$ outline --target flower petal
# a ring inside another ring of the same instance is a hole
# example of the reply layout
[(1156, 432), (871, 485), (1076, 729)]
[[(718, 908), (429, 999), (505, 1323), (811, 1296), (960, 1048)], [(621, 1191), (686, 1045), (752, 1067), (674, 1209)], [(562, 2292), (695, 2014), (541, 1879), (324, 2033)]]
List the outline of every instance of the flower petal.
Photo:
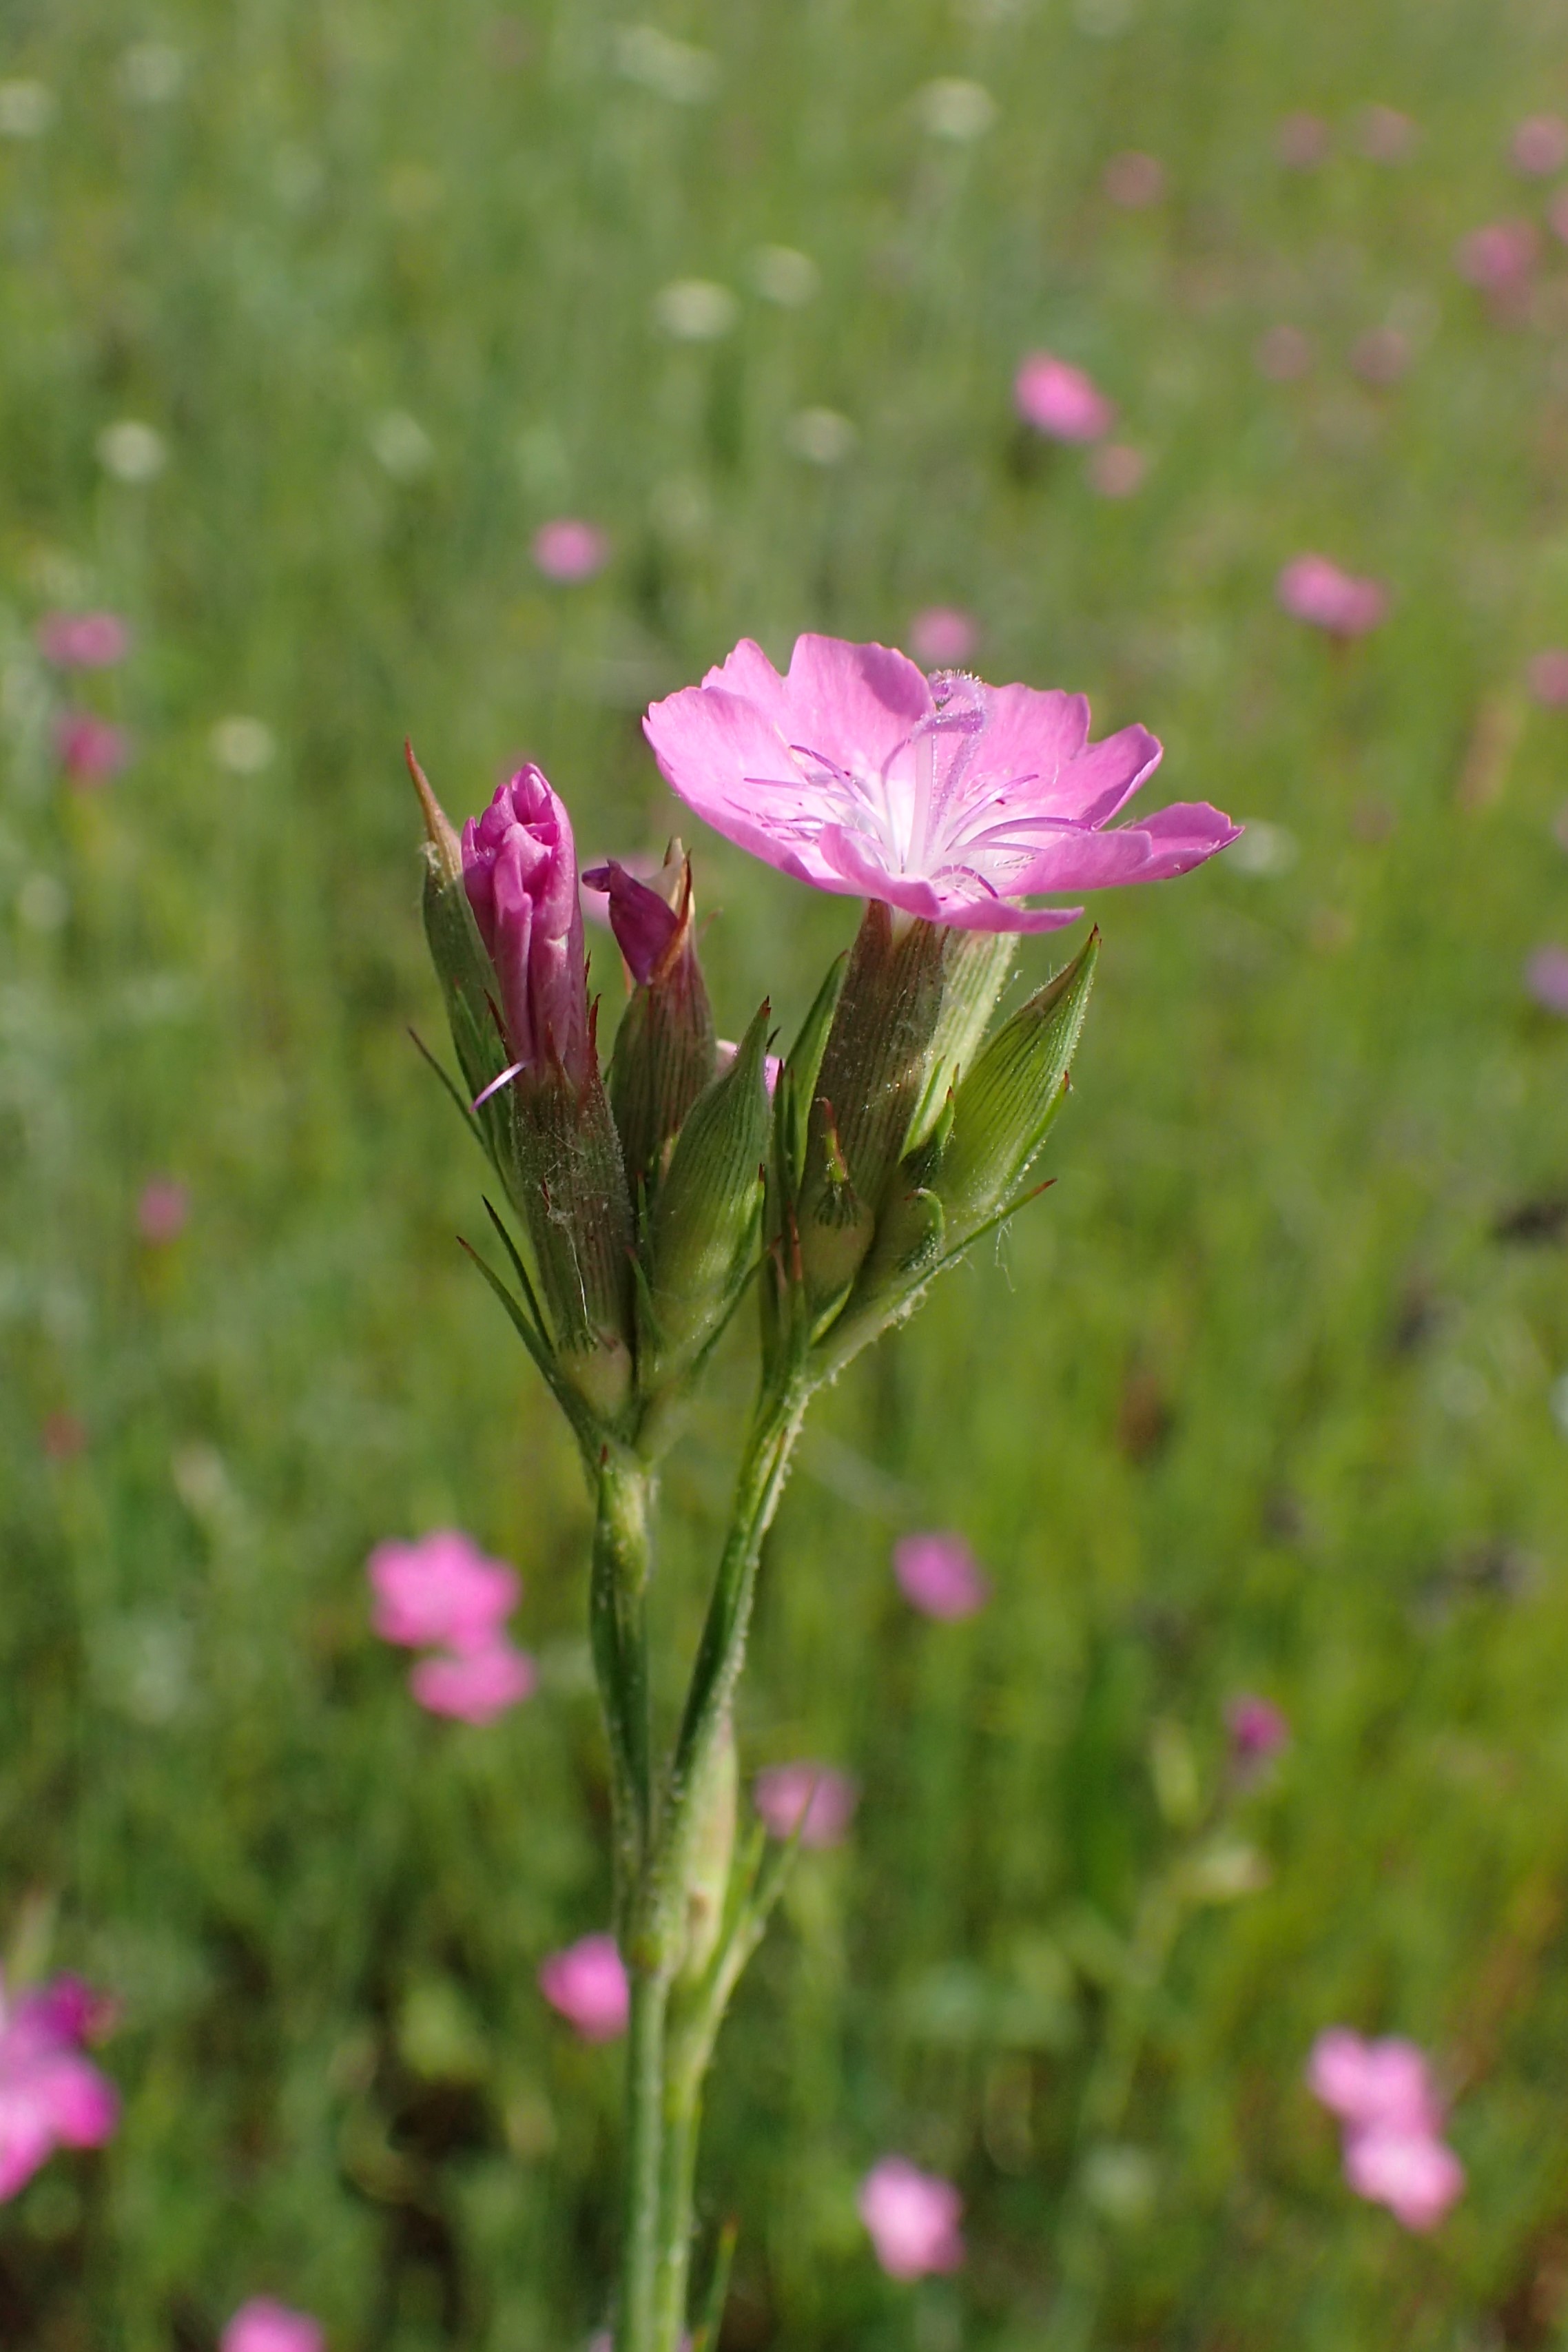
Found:
[(903, 654), (874, 643), (858, 644), (805, 634), (796, 640), (786, 682), (791, 740), (826, 753), (837, 767), (877, 771), (906, 741), (912, 729), (934, 711), (931, 689), (924, 673)]
[(817, 797), (801, 776), (781, 736), (752, 701), (724, 688), (688, 688), (649, 708), (643, 728), (662, 773), (674, 791), (720, 834), (774, 866), (818, 887), (839, 887), (814, 845), (819, 814)]

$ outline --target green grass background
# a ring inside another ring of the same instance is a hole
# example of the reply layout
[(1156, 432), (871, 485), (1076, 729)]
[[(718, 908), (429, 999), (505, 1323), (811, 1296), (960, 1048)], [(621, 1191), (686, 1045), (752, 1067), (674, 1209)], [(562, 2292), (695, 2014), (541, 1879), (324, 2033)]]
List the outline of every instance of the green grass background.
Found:
[[(753, 633), (782, 657), (802, 626), (899, 642), (920, 605), (952, 600), (980, 617), (985, 675), (1088, 689), (1101, 730), (1140, 718), (1165, 739), (1168, 791), (1288, 829), (1296, 862), (1105, 898), (1103, 970), (1045, 1200), (825, 1402), (771, 1542), (743, 1734), (747, 1763), (816, 1753), (864, 1781), (851, 1847), (807, 1862), (723, 2042), (702, 2208), (742, 2221), (726, 2352), (1035, 2352), (1067, 2263), (1100, 2281), (1083, 2340), (1114, 2352), (1476, 2352), (1568, 2343), (1568, 1450), (1551, 1407), (1568, 1347), (1562, 1248), (1499, 1240), (1500, 1219), (1568, 1185), (1568, 1032), (1524, 996), (1525, 955), (1567, 929), (1563, 719), (1523, 699), (1527, 657), (1568, 635), (1568, 255), (1548, 237), (1529, 317), (1500, 322), (1453, 270), (1461, 233), (1544, 202), (1506, 163), (1512, 124), (1568, 97), (1563, 9), (1544, 0), (670, 0), (657, 26), (714, 60), (710, 94), (681, 100), (629, 78), (608, 0), (542, 0), (509, 17), (475, 0), (6, 0), (0, 70), (56, 95), (41, 136), (0, 138), (0, 1936), (17, 1968), (77, 1965), (120, 1994), (123, 2128), (103, 2158), (57, 2159), (0, 2218), (0, 2339), (46, 2352), (208, 2352), (234, 2305), (263, 2290), (322, 2315), (334, 2352), (563, 2352), (602, 2320), (610, 2262), (618, 2057), (575, 2044), (536, 1995), (537, 1958), (606, 1917), (605, 1770), (582, 1642), (585, 1503), (563, 1433), (452, 1236), (477, 1228), (481, 1170), (405, 1035), (439, 1024), (420, 936), (405, 730), (457, 814), (528, 751), (571, 800), (585, 852), (659, 846), (673, 813), (637, 731), (640, 709)], [(365, 1621), (369, 1545), (452, 1520), (520, 1564), (542, 1696), (482, 1732), (422, 1719)], [(1444, 2070), (1469, 2192), (1430, 2240), (1351, 2200), (1301, 2070), (1313, 2032), (1332, 2021), (1416, 2035)], [(856, 918), (704, 838), (695, 845), (712, 992), (732, 1034), (765, 991), (792, 1022)], [(1221, 1787), (1225, 1697), (1247, 1686), (1286, 1706), (1293, 1748), (1231, 1825), (1268, 1858), (1266, 1888), (1159, 1927), (1192, 1808)], [(133, 766), (94, 797), (61, 788), (34, 624), (78, 600), (126, 612), (135, 654), (83, 694), (135, 732)], [(1038, 343), (1090, 367), (1152, 466), (1139, 495), (1114, 504), (1013, 421), (1011, 371)], [(912, 2291), (880, 2278), (853, 2212), (860, 2172), (891, 2147), (950, 2172), (967, 2198), (968, 2268)], [(746, 1360), (740, 1340), (667, 1479), (662, 1635), (687, 1641), (721, 1521)], [(1275, 608), (1278, 566), (1309, 546), (1393, 583), (1388, 625), (1341, 656)], [(996, 1580), (991, 1608), (960, 1628), (912, 1620), (889, 1578), (892, 1537), (921, 1524), (963, 1528)], [(563, 511), (606, 528), (615, 559), (590, 585), (552, 589), (530, 563), (532, 530)], [(658, 289), (694, 275), (734, 292), (733, 331), (699, 347), (658, 332)], [(940, 75), (985, 85), (997, 119), (967, 144), (930, 135), (916, 94)], [(125, 416), (164, 436), (167, 467), (144, 487), (111, 479), (94, 444)], [(191, 1187), (189, 1229), (162, 1251), (136, 1239), (138, 1189), (163, 1171)], [(1377, 392), (1348, 366), (1356, 337), (1392, 316), (1414, 334), (1409, 376)], [(1100, 174), (1129, 146), (1163, 159), (1166, 200), (1118, 212)], [(813, 405), (849, 418), (857, 446), (831, 468), (794, 454), (788, 420)], [(762, 245), (808, 253), (821, 286), (794, 310), (755, 291)], [(1379, 100), (1421, 125), (1401, 167), (1359, 152), (1357, 111)], [(1281, 169), (1275, 127), (1299, 107), (1331, 125), (1320, 170)], [(272, 730), (269, 765), (226, 771), (211, 730), (237, 712)], [(1305, 378), (1267, 383), (1253, 350), (1281, 321), (1314, 340)], [(42, 1433), (68, 1412), (88, 1442), (54, 1459)], [(1121, 2049), (1136, 2055), (1125, 2098), (1096, 2109)]]

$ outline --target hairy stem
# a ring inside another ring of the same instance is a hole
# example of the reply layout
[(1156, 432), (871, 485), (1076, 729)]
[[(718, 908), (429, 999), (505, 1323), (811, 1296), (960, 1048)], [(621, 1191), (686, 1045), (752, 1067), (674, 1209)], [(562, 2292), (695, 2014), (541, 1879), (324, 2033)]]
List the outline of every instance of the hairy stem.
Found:
[(590, 1595), (591, 1643), (610, 1757), (617, 1928), (624, 1941), (647, 1861), (652, 1808), (648, 1666), (646, 1596), (651, 1558), (650, 1515), (654, 1480), (648, 1466), (621, 1449), (606, 1445), (599, 1460)]
[(635, 1968), (631, 1969), (626, 2094), (626, 2138), (620, 2305), (616, 2339), (616, 2352), (662, 2352), (667, 2342), (673, 2352), (680, 2331), (668, 2337), (658, 2324), (657, 2295), (662, 2260), (660, 2217), (665, 2115), (665, 2024), (668, 1989), (664, 1976)]

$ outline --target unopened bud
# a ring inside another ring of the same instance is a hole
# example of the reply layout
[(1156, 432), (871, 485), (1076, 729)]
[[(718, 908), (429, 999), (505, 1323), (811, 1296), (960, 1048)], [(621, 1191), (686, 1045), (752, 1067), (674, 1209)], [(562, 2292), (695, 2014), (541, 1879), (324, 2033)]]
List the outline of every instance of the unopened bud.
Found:
[(723, 1326), (752, 1266), (759, 1235), (770, 1111), (765, 1069), (769, 1009), (765, 1002), (742, 1039), (731, 1068), (707, 1089), (687, 1116), (653, 1210), (650, 1238), (650, 1306), (656, 1328), (653, 1337), (654, 1385), (690, 1364)]
[(663, 1174), (670, 1145), (692, 1106), (716, 1073), (714, 1024), (695, 948), (693, 896), (689, 861), (675, 840), (660, 872), (650, 883), (643, 883), (613, 860), (584, 874), (585, 887), (608, 894), (611, 926), (635, 985), (617, 1033), (609, 1072), (609, 1089), (629, 1181), (651, 1196)]

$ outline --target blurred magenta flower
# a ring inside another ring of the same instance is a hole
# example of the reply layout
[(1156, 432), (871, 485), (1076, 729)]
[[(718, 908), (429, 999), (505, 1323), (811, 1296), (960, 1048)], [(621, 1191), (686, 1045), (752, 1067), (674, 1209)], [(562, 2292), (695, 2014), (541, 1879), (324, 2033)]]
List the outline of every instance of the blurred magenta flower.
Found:
[(1314, 2095), (1344, 2123), (1357, 2129), (1377, 2128), (1402, 2134), (1433, 2136), (1442, 2131), (1443, 2116), (1426, 2058), (1418, 2046), (1402, 2036), (1367, 2040), (1347, 2027), (1331, 2027), (1318, 2035), (1309, 2057), (1307, 2081)]
[(125, 658), (132, 644), (129, 625), (117, 614), (101, 611), (78, 614), (50, 613), (40, 621), (36, 635), (45, 659), (59, 668), (98, 668), (114, 666)]
[(1226, 1717), (1233, 1761), (1245, 1768), (1255, 1768), (1268, 1761), (1289, 1743), (1289, 1723), (1281, 1710), (1269, 1700), (1252, 1693), (1237, 1694), (1226, 1706)]
[(889, 2277), (909, 2282), (929, 2273), (952, 2272), (962, 2265), (966, 2252), (959, 2226), (963, 2202), (955, 2186), (896, 2156), (882, 2158), (862, 2180), (858, 2198), (858, 2213), (870, 2236), (878, 2262)]
[(584, 1937), (541, 1962), (537, 1980), (546, 2001), (572, 2024), (583, 2040), (595, 2042), (615, 2039), (626, 2031), (629, 2011), (629, 1990), (626, 1969), (614, 1937), (600, 1932)]
[(499, 789), (481, 817), (466, 822), (461, 838), (465, 887), (477, 923), (496, 970), (515, 1068), (557, 1064), (580, 1089), (592, 1075), (583, 929), (573, 834), (566, 809), (538, 768), (530, 762)]
[(1143, 482), (1149, 467), (1146, 453), (1129, 444), (1107, 441), (1090, 452), (1087, 467), (1091, 486), (1102, 496), (1119, 499), (1134, 495)]
[(1329, 152), (1331, 141), (1329, 126), (1321, 117), (1306, 111), (1295, 111), (1284, 117), (1277, 126), (1275, 146), (1279, 161), (1289, 168), (1303, 170), (1314, 168), (1324, 161)]
[(1306, 553), (1284, 566), (1277, 581), (1277, 599), (1287, 613), (1330, 634), (1346, 638), (1366, 634), (1384, 619), (1389, 602), (1387, 589), (1376, 580), (1349, 574), (1322, 554)]
[(948, 1532), (919, 1532), (900, 1538), (893, 1547), (894, 1575), (907, 1601), (921, 1613), (942, 1620), (959, 1620), (977, 1612), (990, 1598), (991, 1585), (962, 1535)]
[(94, 714), (79, 711), (62, 712), (56, 723), (55, 737), (57, 754), (68, 782), (79, 789), (89, 789), (108, 782), (123, 770), (130, 758), (130, 739), (123, 729)]
[(925, 608), (916, 614), (910, 622), (910, 640), (916, 658), (928, 668), (959, 667), (967, 664), (977, 651), (980, 631), (973, 616), (958, 607), (939, 606)]
[(106, 2143), (118, 2123), (119, 2105), (116, 2089), (80, 2052), (81, 2043), (103, 2018), (106, 2004), (77, 1978), (63, 1975), (37, 1991), (14, 2000), (0, 1992), (0, 2201), (15, 2196), (58, 2147), (92, 2147)]
[(1053, 931), (1082, 910), (1028, 910), (1016, 902), (1030, 895), (1153, 880), (1186, 872), (1237, 837), (1237, 828), (1208, 804), (1174, 804), (1123, 829), (1103, 830), (1158, 764), (1162, 747), (1144, 729), (1131, 725), (1096, 745), (1088, 743), (1089, 706), (1083, 698), (1014, 685), (994, 688), (957, 672), (927, 677), (900, 652), (803, 635), (783, 679), (757, 645), (746, 639), (701, 683), (651, 706), (644, 728), (667, 781), (718, 832), (780, 869), (826, 890), (870, 897), (941, 925), (986, 930)]
[(1152, 154), (1131, 149), (1113, 155), (1106, 166), (1101, 182), (1106, 194), (1113, 203), (1126, 209), (1142, 209), (1157, 204), (1165, 193), (1165, 174), (1163, 165)]
[(136, 1219), (138, 1233), (143, 1241), (154, 1246), (167, 1245), (179, 1237), (189, 1219), (190, 1199), (187, 1188), (176, 1179), (158, 1176), (145, 1182), (138, 1198)]
[(1384, 324), (1368, 331), (1357, 340), (1350, 354), (1352, 370), (1367, 383), (1385, 387), (1400, 380), (1408, 370), (1412, 356), (1409, 339), (1394, 326)]
[(1441, 2139), (1420, 2134), (1377, 2128), (1348, 2133), (1343, 2152), (1344, 2179), (1357, 2195), (1387, 2207), (1405, 2230), (1423, 2233), (1436, 2226), (1463, 2192), (1467, 2179), (1460, 2160)]
[(804, 1759), (770, 1767), (758, 1774), (752, 1787), (756, 1810), (770, 1835), (783, 1842), (799, 1832), (802, 1846), (825, 1849), (843, 1842), (858, 1801), (858, 1786), (852, 1778), (830, 1767)]
[(1097, 440), (1110, 430), (1116, 414), (1112, 405), (1085, 372), (1048, 352), (1042, 351), (1028, 354), (1020, 364), (1015, 379), (1015, 403), (1020, 416), (1042, 434), (1056, 440), (1073, 443)]
[(499, 1636), (481, 1648), (454, 1654), (434, 1654), (419, 1659), (409, 1672), (409, 1689), (416, 1701), (428, 1712), (473, 1724), (484, 1725), (532, 1695), (537, 1684), (537, 1669), (532, 1657)]
[(1561, 707), (1568, 704), (1568, 650), (1548, 649), (1536, 655), (1530, 662), (1527, 674), (1529, 691), (1537, 702), (1547, 707)]
[(581, 519), (561, 518), (546, 521), (534, 535), (531, 551), (536, 568), (548, 579), (565, 583), (581, 582), (595, 576), (609, 560), (610, 543), (606, 534), (594, 525)]
[(248, 2300), (233, 2315), (221, 2334), (219, 2352), (324, 2352), (325, 2334), (319, 2320), (266, 2296)]
[(1557, 116), (1542, 113), (1527, 117), (1517, 126), (1510, 142), (1510, 155), (1514, 167), (1524, 175), (1549, 177), (1562, 170), (1568, 158), (1568, 124)]
[(1255, 347), (1254, 359), (1259, 372), (1271, 381), (1283, 382), (1298, 380), (1310, 371), (1313, 356), (1312, 345), (1306, 334), (1292, 325), (1281, 323), (1267, 331)]
[(367, 1574), (374, 1591), (373, 1623), (377, 1635), (390, 1643), (410, 1647), (443, 1646), (463, 1657), (488, 1650), (521, 1598), (521, 1580), (513, 1568), (484, 1555), (467, 1535), (455, 1530), (437, 1530), (412, 1544), (391, 1540), (376, 1546), (368, 1558)]
[(1480, 226), (1466, 235), (1456, 249), (1456, 267), (1466, 280), (1489, 295), (1502, 296), (1518, 293), (1529, 280), (1537, 258), (1540, 238), (1533, 224), (1524, 219), (1506, 219)]
[(1528, 992), (1541, 1006), (1556, 1014), (1568, 1016), (1568, 949), (1550, 944), (1540, 949), (1531, 957), (1526, 966), (1525, 978)]
[(1414, 150), (1418, 135), (1418, 127), (1410, 116), (1386, 105), (1373, 103), (1363, 109), (1357, 122), (1357, 139), (1363, 153), (1376, 163), (1390, 164), (1405, 162)]

